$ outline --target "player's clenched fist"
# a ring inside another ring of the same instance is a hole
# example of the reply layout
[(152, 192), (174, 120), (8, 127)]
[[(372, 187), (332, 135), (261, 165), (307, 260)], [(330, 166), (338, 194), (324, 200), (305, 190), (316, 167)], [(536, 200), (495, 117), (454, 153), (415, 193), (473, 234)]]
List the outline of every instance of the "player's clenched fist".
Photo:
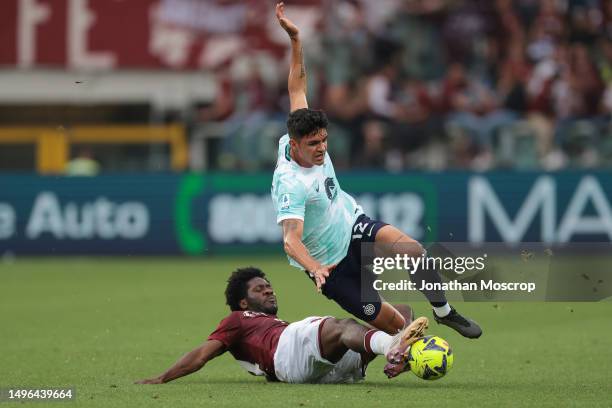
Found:
[(326, 282), (326, 278), (328, 278), (331, 272), (336, 266), (335, 263), (334, 265), (330, 265), (322, 266), (318, 268), (312, 272), (314, 277), (317, 288), (319, 292), (321, 291), (322, 287)]
[(299, 33), (297, 26), (287, 18), (284, 14), (284, 4), (285, 3), (281, 2), (276, 4), (276, 16), (282, 28), (288, 33), (289, 37), (293, 39), (297, 37)]

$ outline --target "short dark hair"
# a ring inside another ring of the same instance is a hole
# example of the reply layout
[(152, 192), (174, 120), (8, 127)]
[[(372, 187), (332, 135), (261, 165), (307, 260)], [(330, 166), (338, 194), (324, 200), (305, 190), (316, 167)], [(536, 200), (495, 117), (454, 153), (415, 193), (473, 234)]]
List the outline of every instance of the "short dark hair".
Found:
[(228, 283), (225, 291), (226, 303), (230, 308), (231, 311), (238, 311), (242, 310), (239, 302), (247, 297), (248, 283), (251, 279), (258, 277), (265, 279), (267, 281), (265, 274), (259, 269), (254, 267), (246, 267), (244, 268), (239, 268), (232, 273), (227, 282)]
[(290, 113), (288, 117), (287, 124), (288, 132), (291, 138), (299, 139), (320, 129), (327, 128), (328, 124), (328, 120), (326, 114), (320, 110), (313, 110), (306, 108), (298, 109)]

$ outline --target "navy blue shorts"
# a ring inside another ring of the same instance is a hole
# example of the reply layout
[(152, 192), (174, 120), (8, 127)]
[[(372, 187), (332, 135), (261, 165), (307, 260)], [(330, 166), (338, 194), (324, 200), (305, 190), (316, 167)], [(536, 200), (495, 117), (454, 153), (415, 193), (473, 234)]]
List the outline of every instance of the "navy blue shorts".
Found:
[(337, 265), (331, 273), (322, 289), (322, 293), (328, 298), (333, 300), (345, 310), (354, 316), (364, 321), (372, 321), (378, 316), (381, 306), (381, 297), (372, 285), (374, 276), (370, 270), (362, 270), (362, 258), (361, 243), (374, 243), (377, 232), (387, 224), (382, 222), (373, 220), (363, 213), (357, 219), (352, 228), (352, 235), (347, 254)]

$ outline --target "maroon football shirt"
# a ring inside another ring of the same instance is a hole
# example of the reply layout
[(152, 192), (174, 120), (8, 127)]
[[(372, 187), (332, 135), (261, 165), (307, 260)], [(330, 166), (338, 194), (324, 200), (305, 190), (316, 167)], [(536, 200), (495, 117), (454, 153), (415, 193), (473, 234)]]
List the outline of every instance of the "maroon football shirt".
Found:
[[(274, 356), (280, 336), (289, 323), (281, 320), (274, 315), (249, 311), (234, 311), (224, 319), (220, 323), (213, 333), (209, 336), (207, 340), (217, 340), (222, 342), (235, 359), (239, 361), (244, 368), (254, 374), (261, 374), (257, 369), (261, 370), (269, 377), (275, 378), (274, 363)], [(251, 364), (242, 364), (246, 362)]]

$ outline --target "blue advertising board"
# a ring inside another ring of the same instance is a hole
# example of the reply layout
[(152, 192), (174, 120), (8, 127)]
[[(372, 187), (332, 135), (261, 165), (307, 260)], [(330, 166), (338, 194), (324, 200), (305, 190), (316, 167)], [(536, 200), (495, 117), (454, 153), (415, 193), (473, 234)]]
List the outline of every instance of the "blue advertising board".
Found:
[[(270, 195), (271, 174), (242, 175), (234, 174), (187, 174), (183, 175), (112, 175), (89, 178), (48, 177), (17, 175), (0, 175), (0, 254), (8, 251), (23, 254), (183, 254), (200, 255), (231, 252), (281, 251), (281, 230), (276, 222)], [(493, 242), (543, 242), (553, 244), (582, 241), (612, 242), (612, 172), (517, 173), (499, 172), (480, 174), (455, 172), (451, 173), (413, 173), (392, 175), (381, 173), (347, 173), (338, 175), (342, 188), (353, 195), (370, 216), (395, 225), (420, 241)]]

